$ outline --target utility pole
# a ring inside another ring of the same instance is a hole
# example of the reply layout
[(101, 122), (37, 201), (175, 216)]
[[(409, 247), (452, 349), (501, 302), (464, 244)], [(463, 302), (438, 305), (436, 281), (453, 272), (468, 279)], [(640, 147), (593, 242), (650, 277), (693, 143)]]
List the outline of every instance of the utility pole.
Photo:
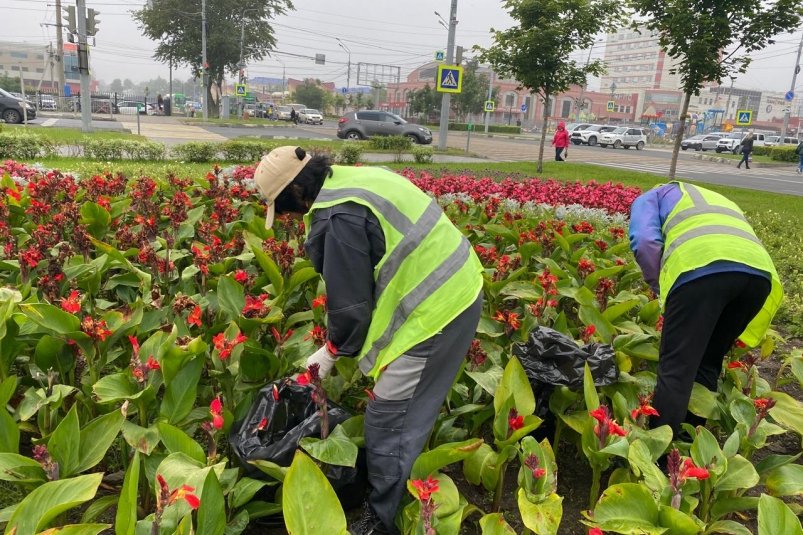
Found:
[(89, 58), (87, 38), (86, 0), (76, 0), (76, 8), (78, 31), (78, 48), (80, 79), (80, 94), (81, 110), (82, 132), (92, 132), (91, 121), (91, 104), (90, 91)]
[[(60, 97), (64, 97), (65, 76), (64, 67), (64, 54), (62, 28), (62, 15), (61, 0), (55, 0), (56, 12), (56, 27), (57, 49), (58, 78), (59, 82), (58, 93), (57, 93)], [(60, 98), (59, 101), (59, 109), (63, 103), (63, 102)]]
[[(447, 146), (447, 137), (450, 107), (450, 93), (444, 93), (442, 100), (441, 113), (439, 129), (439, 139), (438, 146), (439, 150), (445, 150)], [(455, 34), (457, 21), (456, 17), (457, 11), (457, 0), (451, 0), (448, 37), (447, 46), (446, 61), (447, 65), (452, 65), (454, 60)]]
[(350, 51), (339, 38), (336, 38), (340, 47), (347, 52), (348, 56), (347, 71), (347, 80), (346, 91), (347, 107), (350, 100), (350, 82), (351, 60), (351, 53)]
[[(803, 50), (803, 38), (802, 36), (797, 53), (796, 63), (790, 89), (790, 93), (794, 94), (797, 75), (800, 71), (800, 63), (801, 53)], [(783, 144), (787, 133), (789, 120), (791, 112), (792, 101), (790, 99), (785, 109), (782, 131), (781, 130), (780, 144)]]
[[(489, 81), (488, 92), (486, 101), (490, 101), (492, 97), (492, 91), (494, 76), (495, 75), (492, 66), (490, 70)], [(491, 112), (487, 111), (485, 113), (484, 132), (487, 134), (489, 131), (490, 116)]]
[(731, 75), (731, 81), (730, 88), (728, 93), (728, 97), (726, 103), (725, 113), (723, 115), (723, 122), (728, 119), (728, 116), (730, 112), (730, 106), (731, 98), (733, 91), (733, 87), (735, 79), (735, 77)]
[(202, 74), (203, 96), (202, 102), (203, 118), (206, 122), (209, 116), (208, 105), (208, 98), (209, 92), (207, 80), (209, 75), (207, 61), (207, 30), (206, 7), (206, 0), (202, 0)]

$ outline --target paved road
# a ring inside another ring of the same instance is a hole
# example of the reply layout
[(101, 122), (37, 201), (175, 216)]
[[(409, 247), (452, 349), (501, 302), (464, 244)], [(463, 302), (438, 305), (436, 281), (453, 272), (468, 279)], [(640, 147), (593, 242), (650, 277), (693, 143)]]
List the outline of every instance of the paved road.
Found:
[[(275, 139), (336, 139), (336, 124), (330, 121), (321, 126), (306, 125), (257, 128), (184, 125), (178, 117), (141, 117), (140, 125), (141, 133), (150, 139), (170, 145), (193, 140), (218, 141), (244, 136), (252, 136)], [(676, 177), (737, 187), (803, 196), (803, 175), (796, 174), (793, 166), (739, 169), (731, 165), (694, 159), (691, 153), (681, 152)], [(569, 153), (569, 161), (588, 163), (614, 168), (645, 172), (667, 176), (672, 152), (665, 149), (646, 149), (642, 151), (582, 146), (571, 146)], [(532, 137), (523, 139), (504, 136), (487, 137), (474, 134), (470, 141), (470, 151), (485, 156), (488, 161), (534, 161), (537, 157), (539, 139)], [(137, 133), (136, 116), (119, 116), (116, 121), (93, 121), (93, 127), (107, 129), (124, 129)], [(41, 126), (55, 126), (80, 127), (80, 120), (43, 118), (34, 121)], [(448, 145), (455, 148), (466, 149), (467, 134), (462, 132), (449, 132)], [(547, 144), (544, 157), (550, 158), (552, 150)], [(437, 145), (437, 131), (433, 143)]]

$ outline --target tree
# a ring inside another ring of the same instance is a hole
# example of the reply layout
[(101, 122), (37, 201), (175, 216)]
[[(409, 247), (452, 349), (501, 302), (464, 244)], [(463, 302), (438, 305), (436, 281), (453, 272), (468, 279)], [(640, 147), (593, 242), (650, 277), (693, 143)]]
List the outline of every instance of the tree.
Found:
[(123, 90), (123, 84), (122, 82), (118, 77), (111, 82), (109, 89), (112, 92), (122, 92)]
[(705, 82), (721, 83), (724, 78), (735, 73), (744, 73), (751, 61), (749, 53), (763, 49), (776, 34), (797, 29), (800, 23), (803, 0), (777, 0), (770, 2), (763, 0), (698, 0), (694, 2), (675, 0), (631, 0), (630, 4), (637, 14), (648, 19), (639, 26), (658, 33), (660, 45), (676, 63), (670, 72), (680, 74), (684, 97), (680, 117), (680, 126), (676, 138), (668, 178), (674, 178), (691, 95), (698, 95)]
[(439, 93), (432, 88), (427, 84), (421, 89), (415, 90), (410, 93), (408, 97), (410, 112), (416, 114), (423, 114), (428, 116), (433, 112), (441, 108), (442, 93)]
[(312, 79), (305, 79), (303, 83), (296, 87), (293, 98), (295, 102), (303, 103), (307, 106), (314, 109), (323, 110), (328, 92), (321, 85), (320, 80)]
[(134, 89), (134, 84), (130, 79), (126, 78), (123, 82), (123, 90), (130, 90)]
[(566, 91), (573, 85), (583, 85), (588, 75), (598, 76), (604, 72), (604, 63), (598, 59), (582, 65), (570, 58), (570, 53), (591, 47), (597, 34), (612, 28), (621, 17), (621, 3), (617, 0), (507, 0), (503, 3), (510, 15), (519, 24), (503, 31), (492, 30), (495, 43), (490, 48), (474, 47), (480, 54), (480, 59), (491, 64), (498, 73), (518, 80), (520, 89), (524, 87), (544, 101), (544, 110), (537, 171), (542, 171), (546, 121), (548, 116), (547, 102), (550, 96)]
[(170, 61), (176, 66), (188, 65), (195, 75), (205, 74), (206, 102), (215, 104), (210, 113), (217, 115), (217, 100), (213, 99), (212, 84), (222, 87), (224, 75), (228, 73), (237, 74), (241, 57), (240, 35), (242, 26), (245, 38), (242, 49), (242, 61), (260, 61), (275, 48), (276, 42), (271, 20), (293, 8), (291, 0), (206, 0), (207, 33), (207, 66), (202, 65), (202, 43), (201, 0), (154, 0), (133, 13), (144, 35), (159, 43), (153, 56), (156, 60), (166, 63)]
[(477, 70), (479, 66), (477, 60), (470, 60), (466, 65), (464, 69), (462, 85), (462, 92), (453, 96), (452, 101), (452, 105), (455, 112), (465, 121), (468, 114), (477, 114), (484, 112), (484, 103), (487, 97), (487, 90), (489, 83), (489, 77), (484, 73), (478, 75)]
[(362, 106), (364, 101), (364, 95), (361, 93), (357, 93), (353, 98), (354, 105), (355, 105), (357, 110), (361, 109)]

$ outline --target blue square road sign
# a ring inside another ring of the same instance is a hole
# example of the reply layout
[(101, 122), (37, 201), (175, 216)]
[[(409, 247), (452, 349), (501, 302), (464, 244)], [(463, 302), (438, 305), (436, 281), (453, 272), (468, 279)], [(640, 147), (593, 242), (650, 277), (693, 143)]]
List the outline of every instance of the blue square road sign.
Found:
[(436, 88), (438, 92), (451, 93), (462, 93), (462, 75), (463, 71), (462, 67), (453, 65), (440, 65), (438, 68), (438, 74)]

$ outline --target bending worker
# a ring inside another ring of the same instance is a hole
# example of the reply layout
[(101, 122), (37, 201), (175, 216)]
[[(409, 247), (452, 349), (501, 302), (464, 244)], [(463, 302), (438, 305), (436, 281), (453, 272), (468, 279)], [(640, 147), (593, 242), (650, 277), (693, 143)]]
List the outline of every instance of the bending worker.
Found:
[(275, 213), (303, 215), (308, 234), (304, 250), (326, 283), (328, 310), (328, 343), (307, 359), (307, 364), (319, 363), (322, 378), (330, 373), (338, 357), (358, 358), (360, 369), (376, 381), (365, 415), (365, 437), (369, 482), (372, 488), (361, 520), (350, 529), (357, 534), (399, 533), (394, 521), (413, 463), (423, 448), (476, 331), (481, 311), (482, 267), (468, 241), (445, 215), (438, 204), (404, 177), (380, 168), (331, 166), (326, 156), (312, 157), (299, 147), (278, 147), (264, 157), (255, 172), (255, 183), (268, 204), (266, 224), (271, 227)]
[(683, 182), (671, 182), (644, 193), (632, 203), (629, 233), (631, 247), (646, 280), (659, 297), (664, 313), (657, 381), (653, 404), (659, 414), (649, 421), (652, 428), (668, 424), (676, 437), (683, 422), (702, 424), (699, 418), (687, 413), (694, 381), (715, 392), (724, 357), (738, 338), (749, 347), (758, 346), (782, 300), (782, 287), (772, 260), (738, 206), (718, 193)]

